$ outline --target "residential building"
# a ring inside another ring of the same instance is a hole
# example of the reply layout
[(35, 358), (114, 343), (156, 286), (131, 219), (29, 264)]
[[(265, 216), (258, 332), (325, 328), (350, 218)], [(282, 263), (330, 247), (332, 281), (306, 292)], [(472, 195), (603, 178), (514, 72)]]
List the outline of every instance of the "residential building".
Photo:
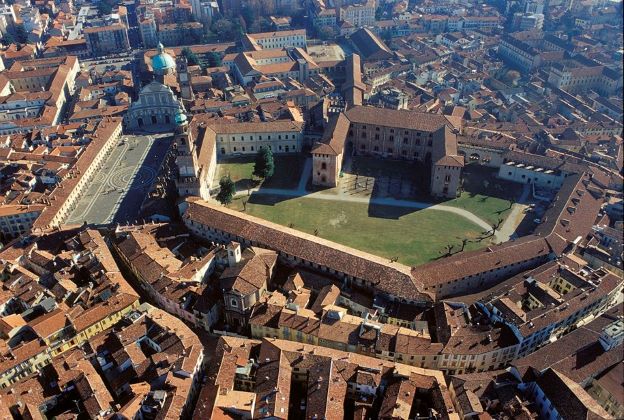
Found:
[(273, 49), (296, 48), (306, 49), (307, 44), (306, 29), (299, 29), (297, 30), (290, 30), (271, 32), (246, 34), (242, 39), (243, 46), (246, 50), (255, 51), (262, 49)]
[(130, 46), (128, 35), (128, 28), (122, 24), (115, 24), (106, 26), (84, 28), (83, 32), (86, 40), (88, 49), (93, 56), (103, 55), (128, 50)]

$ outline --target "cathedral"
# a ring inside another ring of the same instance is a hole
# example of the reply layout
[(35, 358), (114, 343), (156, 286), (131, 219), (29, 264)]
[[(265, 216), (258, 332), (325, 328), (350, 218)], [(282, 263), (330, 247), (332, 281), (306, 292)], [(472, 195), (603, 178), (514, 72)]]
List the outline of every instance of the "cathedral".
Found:
[(141, 88), (137, 101), (133, 102), (125, 117), (125, 124), (127, 129), (132, 129), (155, 131), (173, 131), (176, 126), (176, 117), (184, 112), (184, 106), (169, 86), (165, 84), (165, 76), (176, 73), (176, 62), (170, 55), (165, 52), (163, 44), (158, 43), (158, 53), (153, 57), (151, 62), (155, 79)]

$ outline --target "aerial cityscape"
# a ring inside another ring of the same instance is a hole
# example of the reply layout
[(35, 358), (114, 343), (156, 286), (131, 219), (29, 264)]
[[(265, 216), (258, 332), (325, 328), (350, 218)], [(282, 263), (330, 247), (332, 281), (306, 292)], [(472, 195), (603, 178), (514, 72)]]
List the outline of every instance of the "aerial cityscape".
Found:
[(75, 419), (145, 420), (168, 419), (414, 419), (624, 419), (624, 209), (623, 0), (0, 0), (0, 420)]

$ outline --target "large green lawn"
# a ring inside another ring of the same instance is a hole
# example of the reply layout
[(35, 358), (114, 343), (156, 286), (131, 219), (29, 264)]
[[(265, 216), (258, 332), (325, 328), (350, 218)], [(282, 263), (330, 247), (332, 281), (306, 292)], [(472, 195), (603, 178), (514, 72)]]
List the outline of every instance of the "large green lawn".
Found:
[[(235, 200), (231, 207), (239, 210), (243, 209), (242, 201), (247, 200), (246, 213), (309, 233), (316, 234), (321, 237), (381, 256), (390, 258), (397, 257), (399, 262), (408, 265), (418, 265), (432, 260), (445, 254), (447, 244), (455, 244), (458, 251), (462, 238), (476, 239), (483, 230), (466, 219), (447, 212), (432, 210), (420, 210), (383, 206), (371, 206), (367, 204), (332, 201), (312, 198), (290, 198), (265, 195), (256, 195)], [(487, 246), (489, 243), (487, 239), (480, 243), (468, 243), (466, 250)]]
[[(300, 155), (274, 155), (275, 168), (274, 175), (270, 178), (264, 181), (263, 186), (267, 188), (292, 189), (297, 187), (300, 179), (305, 160), (305, 157)], [(224, 176), (229, 175), (236, 185), (238, 192), (248, 188), (252, 188), (258, 185), (258, 180), (254, 180), (252, 176), (255, 156), (244, 156), (246, 157), (229, 158), (218, 162), (218, 176), (217, 180)]]
[(476, 215), (491, 224), (495, 224), (499, 219), (505, 219), (511, 210), (512, 199), (518, 199), (521, 194), (522, 186), (517, 184), (497, 179), (496, 176), (497, 171), (493, 169), (475, 165), (467, 165), (463, 171), (463, 191), (458, 198), (444, 202), (444, 204), (462, 208)]

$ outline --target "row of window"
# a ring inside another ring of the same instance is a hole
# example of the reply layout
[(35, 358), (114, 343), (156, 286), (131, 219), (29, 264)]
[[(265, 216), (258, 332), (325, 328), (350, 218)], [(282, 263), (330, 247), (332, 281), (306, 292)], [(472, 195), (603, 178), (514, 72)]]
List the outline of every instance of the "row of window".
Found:
[[(292, 144), (292, 148), (289, 144), (283, 147), (282, 145), (278, 145), (278, 151), (283, 151), (287, 153), (292, 151), (292, 152), (296, 151), (296, 146)], [(221, 154), (227, 154), (226, 150), (223, 146), (221, 149)], [(240, 151), (242, 152), (246, 152), (247, 151), (245, 146), (243, 146)], [(233, 147), (232, 150), (234, 153), (238, 152), (238, 151), (237, 147)], [(250, 146), (250, 151), (255, 151), (254, 146)], [(269, 150), (273, 150), (271, 145), (267, 146)], [(259, 150), (263, 148), (261, 147), (260, 146)]]
[[(297, 138), (295, 134), (290, 135), (286, 134), (283, 135), (283, 139), (281, 134), (278, 134), (277, 137), (278, 140), (282, 140), (282, 139), (286, 140), (291, 139), (295, 140)], [(249, 141), (254, 141), (254, 137), (255, 136), (251, 135), (246, 139)], [(225, 141), (225, 137), (221, 136), (220, 135), (219, 140), (221, 142)], [(259, 134), (258, 138), (259, 142), (263, 140), (263, 136)], [(236, 141), (236, 136), (232, 136), (230, 140), (233, 142)], [(240, 137), (240, 141), (245, 141), (245, 136), (241, 135)], [(267, 135), (267, 140), (272, 140), (271, 135)]]

